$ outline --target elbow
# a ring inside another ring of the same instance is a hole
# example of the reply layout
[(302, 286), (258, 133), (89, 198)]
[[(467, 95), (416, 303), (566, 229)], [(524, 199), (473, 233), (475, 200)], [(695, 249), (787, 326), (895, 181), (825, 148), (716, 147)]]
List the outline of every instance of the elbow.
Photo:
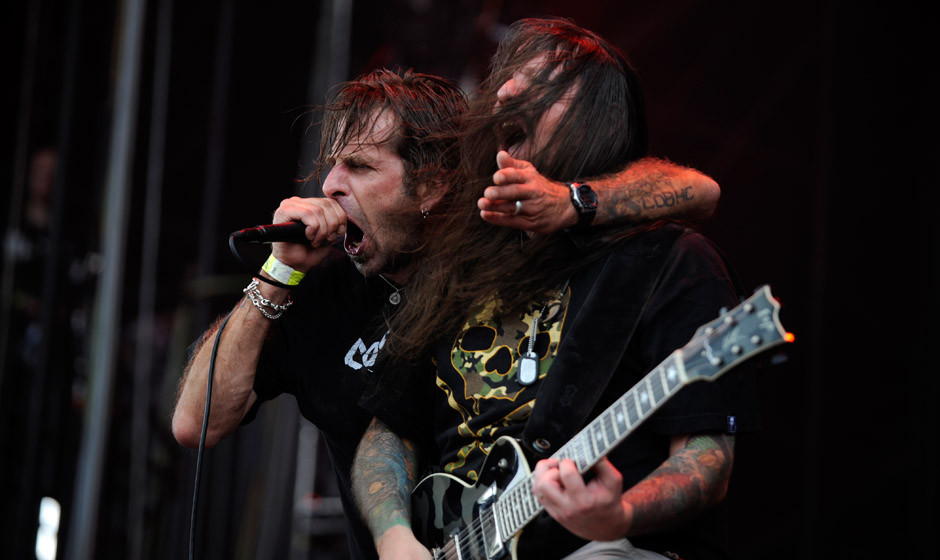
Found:
[(189, 448), (194, 448), (198, 445), (199, 437), (199, 432), (193, 429), (192, 424), (178, 409), (174, 414), (172, 421), (172, 432), (175, 439), (181, 446)]
[[(189, 448), (197, 448), (200, 442), (202, 429), (201, 420), (176, 410), (172, 420), (172, 432), (175, 439), (181, 446)], [(219, 438), (212, 430), (208, 430), (206, 436), (205, 447), (210, 448), (215, 446), (218, 442)]]
[(702, 218), (709, 218), (715, 214), (721, 195), (721, 191), (718, 183), (709, 177), (703, 176), (700, 182), (699, 189), (702, 200), (701, 208)]
[(721, 481), (713, 492), (710, 500), (708, 500), (708, 505), (712, 506), (716, 505), (720, 503), (726, 498), (728, 490), (728, 482), (730, 482), (726, 479)]
[(732, 470), (733, 457), (728, 455), (723, 462), (715, 480), (710, 484), (711, 490), (706, 501), (708, 506), (713, 506), (722, 502), (726, 497), (728, 492)]

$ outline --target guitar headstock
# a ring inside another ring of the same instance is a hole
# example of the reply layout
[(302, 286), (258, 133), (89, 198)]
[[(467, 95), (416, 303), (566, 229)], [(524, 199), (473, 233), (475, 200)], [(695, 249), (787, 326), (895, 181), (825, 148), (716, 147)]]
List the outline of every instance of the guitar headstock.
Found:
[(731, 310), (723, 310), (718, 318), (698, 328), (692, 339), (682, 349), (686, 371), (690, 381), (700, 379), (713, 380), (735, 365), (775, 346), (793, 341), (793, 335), (785, 331), (779, 319), (780, 305), (772, 295), (769, 286), (764, 285), (748, 298)]

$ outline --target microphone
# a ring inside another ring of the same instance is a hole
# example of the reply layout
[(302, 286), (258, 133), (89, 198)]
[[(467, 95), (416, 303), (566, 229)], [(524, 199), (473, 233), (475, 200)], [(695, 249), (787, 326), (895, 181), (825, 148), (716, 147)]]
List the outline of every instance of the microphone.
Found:
[(241, 241), (257, 243), (287, 242), (296, 243), (310, 243), (305, 235), (306, 225), (300, 221), (293, 221), (284, 223), (264, 225), (244, 229), (236, 231), (231, 234), (232, 239)]

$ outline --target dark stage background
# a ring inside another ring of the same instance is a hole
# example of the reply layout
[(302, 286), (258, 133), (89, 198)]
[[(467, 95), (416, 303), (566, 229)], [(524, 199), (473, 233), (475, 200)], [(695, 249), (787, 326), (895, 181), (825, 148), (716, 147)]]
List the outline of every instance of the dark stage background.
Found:
[[(123, 34), (120, 2), (34, 0), (7, 3), (4, 14), (1, 161), (5, 229), (18, 228), (34, 250), (4, 258), (4, 367), (0, 381), (0, 473), (4, 558), (33, 558), (40, 497), (51, 496), (60, 503), (59, 558), (182, 558), (187, 549), (196, 454), (177, 447), (168, 430), (175, 389), (189, 342), (237, 300), (249, 274), (234, 262), (226, 245), (229, 231), (268, 222), (280, 199), (299, 192), (315, 140), (303, 115), (328, 85), (380, 66), (400, 65), (458, 80), (471, 90), (482, 75), (501, 27), (523, 16), (566, 15), (623, 47), (638, 70), (648, 99), (652, 153), (703, 170), (717, 180), (724, 190), (718, 215), (700, 227), (726, 250), (748, 287), (770, 283), (783, 304), (782, 322), (797, 335), (786, 363), (760, 373), (764, 431), (740, 438), (730, 498), (732, 552), (739, 559), (934, 557), (938, 510), (938, 380), (932, 345), (938, 342), (938, 237), (933, 200), (937, 185), (935, 12), (914, 3), (677, 1), (366, 0), (358, 2), (148, 2), (138, 33)], [(196, 548), (200, 558), (342, 558), (331, 482), (313, 430), (298, 421), (293, 400), (283, 399), (206, 455)], [(50, 227), (30, 230), (22, 208), (27, 185), (42, 185), (29, 166), (47, 147), (58, 156), (57, 173), (48, 176)], [(135, 38), (139, 40), (139, 93), (125, 137), (118, 137), (122, 57)], [(111, 183), (126, 189), (126, 206), (114, 206)]]

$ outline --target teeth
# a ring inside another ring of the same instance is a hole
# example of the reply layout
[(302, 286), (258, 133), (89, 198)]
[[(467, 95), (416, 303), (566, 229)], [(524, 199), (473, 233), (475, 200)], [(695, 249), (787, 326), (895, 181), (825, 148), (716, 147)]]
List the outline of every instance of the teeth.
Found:
[(357, 255), (359, 251), (361, 245), (361, 241), (358, 242), (351, 239), (348, 234), (344, 238), (344, 249), (347, 254), (352, 255)]

